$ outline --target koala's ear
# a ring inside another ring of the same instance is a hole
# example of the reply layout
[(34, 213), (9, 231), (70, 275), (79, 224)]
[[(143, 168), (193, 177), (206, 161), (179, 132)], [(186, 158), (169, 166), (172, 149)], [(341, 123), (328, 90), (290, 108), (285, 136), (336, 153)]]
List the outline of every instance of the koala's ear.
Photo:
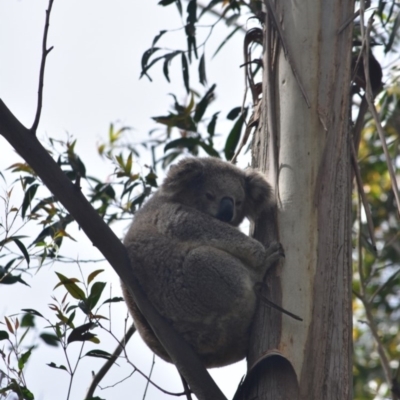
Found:
[(252, 169), (246, 169), (245, 172), (245, 182), (246, 198), (245, 213), (247, 217), (254, 221), (260, 214), (261, 212), (266, 210), (274, 204), (272, 188), (268, 182), (267, 182), (262, 174)]
[(165, 194), (172, 195), (176, 195), (184, 190), (186, 191), (192, 187), (196, 187), (202, 179), (204, 172), (204, 168), (201, 159), (195, 158), (186, 158), (171, 167), (163, 183), (162, 188)]

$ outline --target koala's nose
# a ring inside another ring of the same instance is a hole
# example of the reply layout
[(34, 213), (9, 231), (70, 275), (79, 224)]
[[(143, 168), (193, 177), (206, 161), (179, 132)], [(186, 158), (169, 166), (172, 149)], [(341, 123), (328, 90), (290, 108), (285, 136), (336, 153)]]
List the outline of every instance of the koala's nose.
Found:
[(234, 203), (232, 198), (228, 197), (225, 197), (221, 199), (217, 216), (218, 219), (225, 222), (230, 222), (232, 219), (234, 212)]

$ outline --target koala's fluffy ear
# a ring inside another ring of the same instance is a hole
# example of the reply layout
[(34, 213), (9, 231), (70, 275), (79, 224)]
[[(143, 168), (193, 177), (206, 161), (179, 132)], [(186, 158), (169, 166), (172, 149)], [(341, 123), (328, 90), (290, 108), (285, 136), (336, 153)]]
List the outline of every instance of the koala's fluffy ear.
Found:
[(164, 194), (171, 196), (176, 196), (183, 191), (187, 191), (189, 188), (194, 187), (199, 184), (199, 183), (203, 177), (204, 172), (204, 168), (201, 159), (195, 158), (186, 158), (171, 167), (163, 183), (162, 188)]
[(245, 213), (247, 217), (254, 221), (261, 213), (271, 207), (274, 203), (273, 194), (272, 189), (270, 185), (265, 179), (262, 174), (252, 169), (245, 170), (245, 182), (246, 198)]

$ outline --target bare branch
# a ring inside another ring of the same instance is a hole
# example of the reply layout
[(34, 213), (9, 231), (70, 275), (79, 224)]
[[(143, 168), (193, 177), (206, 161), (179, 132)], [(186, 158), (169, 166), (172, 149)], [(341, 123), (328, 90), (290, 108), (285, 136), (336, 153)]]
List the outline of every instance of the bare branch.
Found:
[[(360, 24), (363, 41), (365, 43), (365, 47), (363, 51), (363, 61), (366, 84), (366, 91), (365, 96), (368, 102), (369, 108), (375, 121), (382, 144), (391, 178), (393, 190), (400, 210), (400, 202), (398, 196), (398, 192), (396, 178), (395, 179), (393, 168), (386, 144), (383, 129), (373, 101), (373, 95), (370, 78), (369, 67), (369, 33), (372, 26), (373, 16), (369, 19), (367, 30), (365, 30), (364, 23), (365, 2), (362, 0), (360, 2)], [(360, 274), (361, 287), (362, 293), (361, 300), (364, 306), (369, 327), (377, 345), (379, 357), (381, 361), (387, 384), (391, 387), (392, 383), (392, 376), (388, 357), (386, 353), (380, 337), (372, 314), (371, 305), (366, 298), (365, 282), (362, 278), (362, 267), (359, 268)], [(361, 250), (359, 253), (360, 258), (359, 263), (361, 266)]]
[(357, 160), (356, 152), (353, 141), (351, 139), (350, 143), (351, 155), (351, 160), (353, 165), (353, 169), (355, 174), (358, 190), (361, 198), (366, 215), (367, 220), (367, 224), (371, 240), (373, 247), (376, 252), (376, 244), (374, 234), (374, 229), (372, 217), (371, 212), (369, 208), (368, 203), (363, 186), (363, 184), (359, 167)]
[[(394, 170), (392, 161), (386, 144), (385, 135), (380, 119), (373, 101), (374, 97), (370, 79), (369, 62), (369, 34), (372, 28), (373, 16), (369, 19), (366, 33), (364, 27), (363, 8), (361, 9), (360, 17), (361, 19), (361, 30), (363, 37), (363, 41), (365, 41), (365, 47), (363, 56), (363, 60), (366, 83), (366, 98), (368, 102), (369, 108), (375, 122), (385, 156), (388, 169), (391, 180), (392, 189), (395, 197), (399, 215), (400, 213), (400, 198), (396, 175)], [(363, 2), (361, 0), (362, 7), (363, 7)]]
[(49, 28), (49, 24), (51, 11), (54, 0), (49, 0), (48, 8), (46, 11), (46, 17), (42, 45), (42, 53), (40, 69), (39, 76), (38, 100), (35, 118), (32, 126), (30, 130), (31, 132), (36, 133), (37, 128), (39, 123), (41, 114), (43, 99), (44, 76), (46, 60), (47, 56), (54, 47), (47, 48), (47, 40)]
[(130, 339), (136, 330), (135, 326), (132, 324), (126, 332), (123, 338), (114, 351), (111, 357), (107, 361), (94, 376), (92, 381), (87, 391), (85, 399), (89, 399), (92, 398), (95, 390), (101, 381), (107, 373), (118, 358), (121, 353), (124, 349), (127, 343)]

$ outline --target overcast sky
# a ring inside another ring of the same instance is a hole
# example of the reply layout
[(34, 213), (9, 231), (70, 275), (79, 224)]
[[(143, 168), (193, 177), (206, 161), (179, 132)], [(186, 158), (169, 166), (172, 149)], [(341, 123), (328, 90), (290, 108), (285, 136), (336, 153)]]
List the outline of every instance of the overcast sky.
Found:
[[(103, 179), (112, 172), (112, 167), (97, 156), (96, 143), (106, 138), (110, 122), (134, 127), (129, 137), (133, 143), (145, 138), (149, 130), (155, 127), (150, 117), (165, 114), (171, 104), (170, 92), (174, 92), (182, 101), (185, 97), (178, 59), (171, 66), (172, 85), (166, 82), (158, 65), (152, 70), (153, 84), (145, 78), (139, 80), (141, 54), (150, 47), (154, 36), (161, 30), (182, 27), (175, 6), (164, 8), (157, 6), (157, 1), (99, 0), (54, 0), (48, 44), (55, 47), (48, 57), (46, 68), (43, 112), (38, 131), (38, 138), (50, 137), (65, 140), (68, 134), (78, 139), (76, 150), (84, 159), (88, 170), (95, 170), (95, 175)], [(47, 0), (0, 0), (0, 97), (24, 125), (31, 126), (36, 111), (38, 77), (45, 12)], [(213, 61), (209, 58), (228, 32), (223, 25), (213, 31), (213, 37), (206, 49), (209, 85), (217, 81), (217, 100), (213, 106), (216, 111), (221, 111), (218, 131), (226, 134), (232, 123), (224, 123), (227, 112), (240, 104), (243, 93), (243, 71), (238, 67), (242, 62), (242, 38), (240, 34), (233, 38)], [(32, 268), (31, 287), (0, 285), (0, 321), (4, 321), (2, 316), (16, 314), (23, 308), (34, 308), (52, 318), (52, 313), (47, 308), (53, 294), (60, 299), (64, 293), (62, 287), (52, 291), (57, 282), (54, 269), (68, 276), (80, 276), (76, 264), (56, 264), (42, 268), (38, 273)], [(38, 400), (66, 399), (69, 382), (66, 373), (46, 366), (49, 362), (65, 364), (61, 349), (56, 350), (41, 343), (39, 349), (34, 351), (26, 373), (28, 384)], [(106, 390), (98, 390), (95, 394), (108, 400), (119, 398), (142, 399), (146, 381), (136, 372), (132, 377), (120, 384)], [(103, 363), (92, 358), (85, 358), (79, 368), (73, 384), (71, 399), (82, 399), (91, 379), (91, 370), (97, 371)], [(211, 371), (222, 389), (231, 398), (245, 369), (243, 362), (230, 367)], [(175, 368), (157, 359), (152, 379), (166, 390), (182, 391), (180, 380)], [(79, 259), (98, 259), (102, 256), (85, 238), (82, 232), (76, 230), (77, 243), (65, 243), (69, 257)], [(136, 334), (128, 349), (129, 359), (146, 373), (151, 369), (152, 356)], [(103, 268), (107, 270), (98, 278), (112, 283), (112, 295), (120, 295), (119, 283), (116, 275), (107, 263), (93, 265), (81, 264), (84, 277), (93, 269)], [(133, 370), (121, 361), (101, 383), (105, 386), (112, 385), (126, 377)], [(7, 167), (19, 159), (0, 135), (0, 169), (3, 173)], [(121, 337), (126, 314), (125, 307), (114, 306), (112, 310), (112, 327), (117, 337)], [(171, 48), (185, 47), (184, 35), (180, 31), (171, 36), (165, 35), (164, 46)], [(116, 344), (105, 334), (99, 346), (86, 346), (84, 353), (94, 347), (112, 352)], [(151, 400), (170, 397), (150, 387), (146, 398)], [(1, 185), (1, 197), (16, 177), (6, 173), (7, 182)], [(4, 204), (0, 201), (0, 218), (4, 218)], [(201, 89), (196, 76), (192, 77), (196, 89)], [(117, 236), (122, 237), (122, 228), (117, 227)], [(79, 351), (79, 344), (73, 343), (70, 347), (73, 353), (73, 346)], [(19, 205), (20, 200), (16, 194), (15, 205)]]

